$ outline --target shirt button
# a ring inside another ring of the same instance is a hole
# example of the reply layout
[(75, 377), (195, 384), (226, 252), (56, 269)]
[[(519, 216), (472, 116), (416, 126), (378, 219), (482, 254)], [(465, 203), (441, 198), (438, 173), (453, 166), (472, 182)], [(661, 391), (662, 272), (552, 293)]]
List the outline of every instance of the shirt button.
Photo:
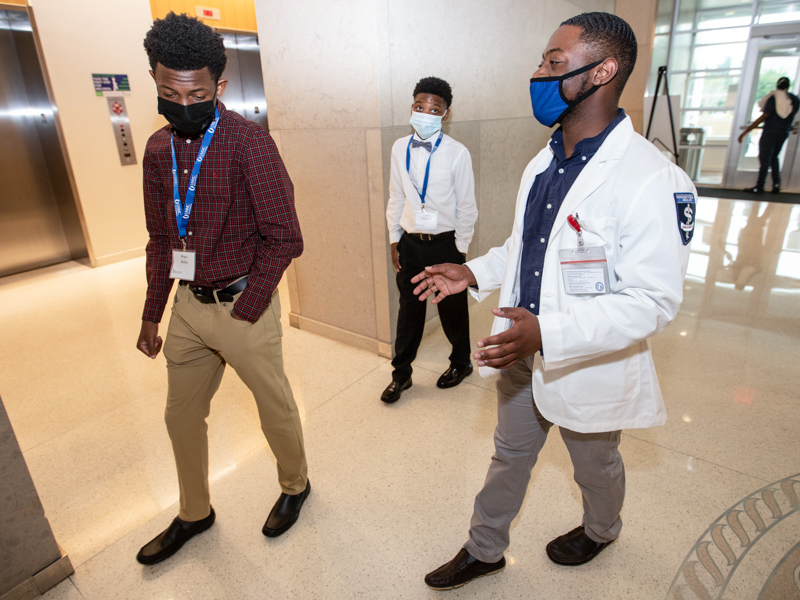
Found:
[(585, 157), (584, 155), (582, 158), (583, 161), (586, 161), (587, 159), (586, 155)]
[(536, 276), (538, 277), (540, 273), (538, 272), (540, 271), (535, 271), (535, 276)]
[(547, 209), (551, 209), (552, 208), (552, 204), (547, 204)]
[(545, 243), (545, 238), (540, 238), (540, 242), (543, 243)]
[(187, 144), (191, 144), (191, 139), (187, 139), (186, 142)]
[(533, 303), (531, 303), (530, 306), (531, 309), (535, 308), (535, 304)]
[(188, 172), (188, 170), (186, 169), (183, 170), (184, 174), (187, 174)]
[(560, 168), (558, 172), (561, 174), (565, 173), (564, 172), (564, 169), (562, 168)]

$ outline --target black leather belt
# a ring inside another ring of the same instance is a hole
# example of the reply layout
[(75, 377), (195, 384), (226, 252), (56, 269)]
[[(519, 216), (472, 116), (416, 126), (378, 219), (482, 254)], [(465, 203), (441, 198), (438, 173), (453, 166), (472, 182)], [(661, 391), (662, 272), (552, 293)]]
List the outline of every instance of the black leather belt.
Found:
[[(223, 289), (216, 291), (216, 296), (220, 302), (233, 302), (235, 295), (243, 291), (246, 287), (248, 278), (245, 277), (232, 283)], [(195, 286), (185, 281), (181, 280), (179, 285), (187, 286), (200, 303), (208, 304), (217, 303), (214, 294), (214, 289), (201, 286)]]
[(449, 231), (438, 234), (416, 233), (403, 232), (408, 236), (421, 241), (436, 241), (445, 238), (450, 237), (454, 237), (455, 233), (454, 231)]

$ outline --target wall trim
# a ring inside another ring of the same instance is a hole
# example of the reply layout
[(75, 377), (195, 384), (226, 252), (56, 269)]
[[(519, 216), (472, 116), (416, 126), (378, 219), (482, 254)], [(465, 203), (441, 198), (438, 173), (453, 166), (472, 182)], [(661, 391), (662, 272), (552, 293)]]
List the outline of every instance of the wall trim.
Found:
[(62, 551), (63, 556), (31, 577), (25, 580), (17, 586), (0, 596), (0, 600), (32, 600), (41, 596), (74, 573), (74, 569), (68, 556)]
[(99, 267), (146, 255), (145, 254), (145, 246), (136, 248), (100, 257), (96, 257), (92, 262), (92, 267)]
[(289, 321), (291, 326), (301, 330), (320, 335), (324, 337), (338, 341), (354, 347), (369, 351), (385, 358), (392, 358), (392, 346), (388, 343), (356, 333), (291, 312), (289, 314)]
[[(344, 343), (348, 345), (372, 352), (382, 357), (391, 359), (393, 350), (392, 344), (359, 334), (291, 312), (288, 313), (289, 322), (292, 327)], [(441, 327), (441, 323), (438, 314), (426, 320), (423, 336), (423, 340)]]

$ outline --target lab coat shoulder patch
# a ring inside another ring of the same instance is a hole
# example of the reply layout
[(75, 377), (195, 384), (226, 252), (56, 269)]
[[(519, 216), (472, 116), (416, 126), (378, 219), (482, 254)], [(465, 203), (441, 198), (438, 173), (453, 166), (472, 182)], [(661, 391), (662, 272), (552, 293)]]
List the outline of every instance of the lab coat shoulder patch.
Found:
[(696, 201), (693, 193), (674, 193), (677, 215), (677, 219), (679, 231), (684, 246), (691, 242), (693, 236), (695, 225)]

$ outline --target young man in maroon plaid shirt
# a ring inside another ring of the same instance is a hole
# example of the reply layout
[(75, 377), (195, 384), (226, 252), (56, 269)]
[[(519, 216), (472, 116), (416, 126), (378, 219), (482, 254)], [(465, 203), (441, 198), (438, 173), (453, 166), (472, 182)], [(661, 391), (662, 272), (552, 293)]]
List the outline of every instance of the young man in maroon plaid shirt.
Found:
[(152, 565), (173, 555), (191, 538), (212, 526), (215, 518), (209, 495), (207, 423), (211, 399), (219, 386), (226, 363), (231, 365), (254, 394), (264, 434), (276, 458), (281, 494), (261, 531), (268, 537), (280, 536), (294, 524), (310, 491), (301, 425), (293, 394), (283, 370), (279, 298), (276, 288), (285, 269), (302, 252), (303, 243), (294, 205), (292, 184), (269, 132), (226, 108), (219, 100), (228, 82), (221, 78), (227, 60), (221, 37), (197, 19), (171, 13), (165, 19), (156, 20), (144, 43), (157, 87), (159, 112), (171, 123), (150, 136), (143, 160), (145, 214), (150, 238), (146, 249), (148, 289), (137, 348), (154, 359), (163, 345), (157, 330), (175, 279), (179, 280), (164, 348), (168, 371), (168, 394), (165, 418), (174, 451), (180, 488), (180, 511), (169, 527), (141, 549), (136, 560)]

